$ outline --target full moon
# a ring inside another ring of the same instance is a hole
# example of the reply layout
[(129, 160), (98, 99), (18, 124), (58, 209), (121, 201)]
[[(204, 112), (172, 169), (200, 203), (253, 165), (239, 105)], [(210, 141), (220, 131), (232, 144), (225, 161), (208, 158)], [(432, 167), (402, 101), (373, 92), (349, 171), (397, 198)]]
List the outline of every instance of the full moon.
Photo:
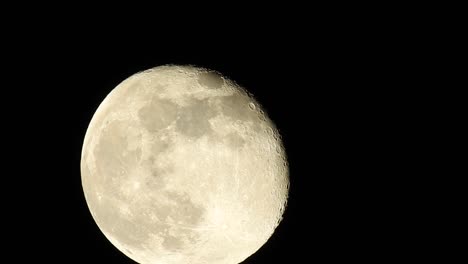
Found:
[(81, 179), (86, 201), (93, 218), (107, 239), (124, 254), (138, 263), (185, 264), (233, 264), (241, 262), (254, 253), (269, 239), (280, 222), (287, 202), (289, 186), (289, 172), (285, 151), (277, 129), (260, 104), (242, 87), (216, 71), (190, 66), (177, 66), (171, 65), (158, 67), (135, 74), (122, 82), (104, 99), (92, 118), (84, 139), (81, 158)]

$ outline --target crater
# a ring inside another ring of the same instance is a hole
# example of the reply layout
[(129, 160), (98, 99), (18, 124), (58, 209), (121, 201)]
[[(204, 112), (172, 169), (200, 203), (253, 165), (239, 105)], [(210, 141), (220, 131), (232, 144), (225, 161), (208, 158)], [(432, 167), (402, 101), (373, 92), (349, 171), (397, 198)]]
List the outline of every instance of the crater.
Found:
[(255, 119), (255, 111), (251, 111), (253, 110), (250, 105), (251, 99), (236, 92), (234, 95), (223, 97), (220, 102), (221, 104), (221, 109), (224, 115), (228, 116), (235, 120), (247, 121)]
[(199, 74), (198, 77), (198, 81), (200, 85), (209, 89), (217, 89), (221, 88), (224, 83), (224, 80), (219, 73), (212, 71), (208, 72), (204, 72)]

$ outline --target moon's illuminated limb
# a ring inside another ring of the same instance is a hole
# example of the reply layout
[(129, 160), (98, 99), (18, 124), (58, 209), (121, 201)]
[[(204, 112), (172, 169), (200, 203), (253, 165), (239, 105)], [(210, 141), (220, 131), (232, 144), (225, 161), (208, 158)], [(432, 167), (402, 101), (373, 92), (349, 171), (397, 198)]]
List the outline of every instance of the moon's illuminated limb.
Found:
[(226, 264), (239, 263), (259, 249), (269, 238), (280, 221), (287, 201), (289, 181), (285, 153), (276, 128), (263, 112), (261, 106), (240, 87), (216, 72), (189, 66), (163, 66), (133, 75), (118, 86), (106, 97), (94, 115), (86, 133), (81, 159), (82, 183), (88, 205), (94, 219), (107, 238), (122, 252), (139, 263), (213, 263)]

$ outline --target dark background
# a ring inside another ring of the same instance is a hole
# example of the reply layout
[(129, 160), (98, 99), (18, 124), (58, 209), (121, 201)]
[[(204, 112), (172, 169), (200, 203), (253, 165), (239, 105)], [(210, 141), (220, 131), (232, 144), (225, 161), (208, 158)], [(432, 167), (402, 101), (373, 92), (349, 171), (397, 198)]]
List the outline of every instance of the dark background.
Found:
[(7, 165), (13, 167), (12, 184), (6, 185), (4, 193), (15, 193), (5, 200), (12, 200), (11, 219), (12, 249), (28, 248), (28, 256), (20, 253), (19, 258), (33, 258), (49, 262), (106, 263), (134, 263), (112, 246), (98, 229), (88, 210), (81, 187), (80, 170), (81, 149), (87, 126), (100, 103), (115, 86), (136, 72), (164, 64), (191, 64), (219, 71), (248, 89), (264, 107), (282, 135), (290, 167), (290, 196), (283, 220), (270, 240), (244, 263), (284, 263), (317, 261), (321, 263), (345, 260), (375, 260), (391, 257), (391, 250), (405, 250), (396, 245), (387, 245), (400, 220), (381, 208), (392, 209), (382, 194), (389, 191), (387, 186), (392, 184), (392, 166), (380, 150), (395, 143), (389, 133), (402, 133), (380, 121), (388, 118), (388, 113), (381, 108), (396, 90), (387, 90), (392, 84), (387, 70), (379, 62), (389, 60), (395, 49), (381, 48), (378, 44), (382, 39), (370, 38), (346, 27), (346, 22), (334, 27), (329, 23), (305, 24), (300, 21), (290, 24), (275, 19), (271, 22), (248, 23), (218, 30), (207, 26), (195, 31), (189, 24), (168, 32), (140, 30), (136, 27), (127, 27), (110, 22), (85, 27), (79, 23), (56, 27), (60, 20), (38, 26), (29, 25), (33, 30), (14, 30), (10, 40), (5, 51), (11, 73), (5, 74), (13, 88), (6, 90), (4, 98), (5, 114), (6, 131), (19, 140), (10, 148), (10, 142), (5, 142), (5, 151), (14, 161)]

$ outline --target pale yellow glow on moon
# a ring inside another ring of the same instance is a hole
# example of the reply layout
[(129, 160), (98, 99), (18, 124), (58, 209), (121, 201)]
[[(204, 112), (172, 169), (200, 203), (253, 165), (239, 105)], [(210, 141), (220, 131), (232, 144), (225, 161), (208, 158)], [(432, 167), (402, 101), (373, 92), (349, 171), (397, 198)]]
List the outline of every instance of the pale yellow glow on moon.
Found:
[(270, 237), (281, 220), (287, 200), (289, 184), (288, 168), (283, 147), (277, 129), (263, 111), (261, 106), (242, 88), (218, 73), (204, 69), (188, 66), (162, 66), (133, 75), (124, 81), (109, 94), (98, 108), (91, 121), (84, 140), (81, 163), (82, 183), (87, 203), (94, 219), (106, 237), (123, 253), (139, 263), (182, 264), (233, 264), (241, 262), (259, 249)]

